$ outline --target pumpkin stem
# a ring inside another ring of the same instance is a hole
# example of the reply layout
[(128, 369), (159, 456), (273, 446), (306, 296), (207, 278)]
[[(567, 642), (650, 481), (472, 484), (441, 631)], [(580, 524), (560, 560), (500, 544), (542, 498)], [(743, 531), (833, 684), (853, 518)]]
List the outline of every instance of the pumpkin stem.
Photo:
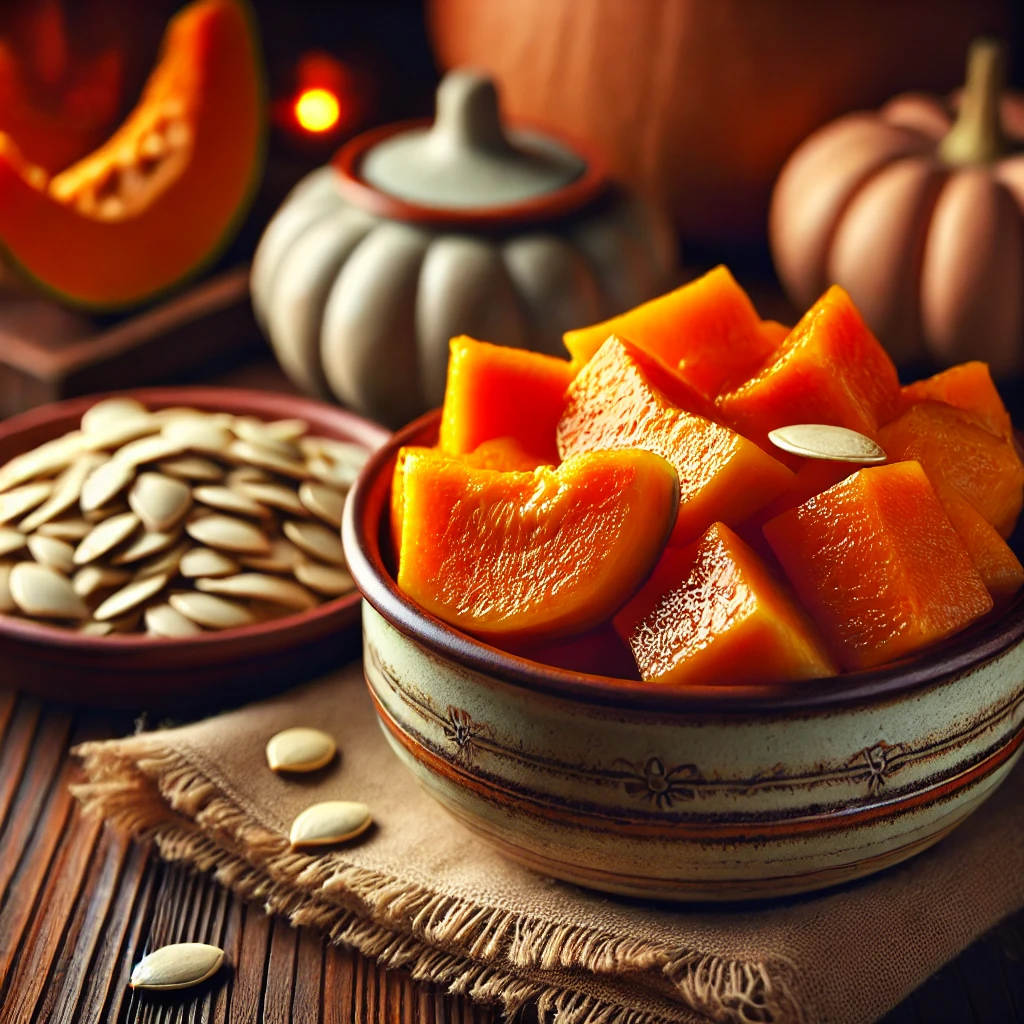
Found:
[(1005, 79), (1006, 47), (1002, 42), (989, 38), (979, 38), (972, 43), (968, 55), (966, 83), (962, 93), (959, 113), (953, 126), (940, 143), (939, 155), (947, 163), (956, 165), (992, 162), (1007, 152), (1010, 147), (1002, 129), (1000, 105)]

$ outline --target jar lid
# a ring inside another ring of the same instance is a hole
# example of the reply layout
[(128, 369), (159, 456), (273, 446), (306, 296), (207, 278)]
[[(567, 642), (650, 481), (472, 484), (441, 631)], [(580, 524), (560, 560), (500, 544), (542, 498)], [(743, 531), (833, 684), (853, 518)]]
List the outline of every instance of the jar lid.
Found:
[(435, 121), (392, 124), (360, 135), (342, 147), (334, 161), (342, 193), (350, 201), (380, 215), (403, 220), (491, 226), (510, 221), (548, 219), (568, 214), (596, 196), (607, 182), (599, 163), (550, 135), (524, 129), (508, 129), (502, 124), (494, 82), (484, 74), (468, 70), (449, 71), (438, 88)]

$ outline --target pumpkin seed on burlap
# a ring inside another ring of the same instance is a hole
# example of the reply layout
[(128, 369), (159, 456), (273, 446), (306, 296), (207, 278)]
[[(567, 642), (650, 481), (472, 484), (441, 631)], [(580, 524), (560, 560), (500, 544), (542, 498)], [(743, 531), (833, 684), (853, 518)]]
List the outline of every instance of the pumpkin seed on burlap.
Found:
[(22, 549), (26, 546), (26, 539), (25, 535), (16, 529), (4, 528), (0, 528), (0, 557)]
[(298, 492), (299, 500), (307, 510), (331, 526), (337, 529), (341, 527), (342, 514), (345, 498), (338, 491), (319, 482), (304, 481), (301, 485)]
[(183, 481), (154, 472), (147, 472), (139, 475), (132, 485), (128, 495), (129, 506), (136, 513), (147, 530), (153, 532), (163, 532), (169, 530), (186, 514), (192, 503), (192, 495), (189, 486)]
[(268, 509), (251, 498), (234, 489), (224, 486), (206, 485), (193, 488), (193, 496), (196, 501), (223, 512), (246, 516), (261, 518), (268, 518), (271, 513)]
[(208, 482), (218, 482), (224, 479), (225, 473), (224, 469), (212, 460), (201, 456), (191, 455), (184, 455), (170, 459), (157, 463), (158, 470), (166, 475), (187, 481)]
[(293, 581), (274, 576), (255, 573), (244, 573), (239, 575), (221, 579), (211, 578), (198, 578), (195, 584), (200, 591), (231, 597), (256, 599), (270, 602), (295, 610), (306, 610), (319, 604), (318, 599), (304, 587)]
[(10, 575), (12, 567), (12, 563), (4, 562), (0, 562), (0, 612), (7, 613), (15, 611), (17, 607), (10, 590)]
[(297, 580), (305, 586), (322, 595), (333, 597), (348, 593), (355, 589), (354, 580), (346, 570), (304, 560), (295, 565), (292, 570)]
[(139, 517), (133, 512), (129, 511), (114, 516), (95, 525), (88, 535), (81, 541), (74, 553), (73, 560), (76, 565), (87, 564), (106, 554), (127, 539), (139, 527)]
[(328, 734), (320, 730), (306, 727), (293, 727), (282, 731), (271, 737), (266, 746), (266, 755), (269, 767), (275, 771), (304, 773), (318, 770), (330, 762), (336, 754), (336, 745), (334, 739)]
[(286, 521), (282, 528), (286, 536), (290, 540), (301, 550), (316, 560), (343, 567), (345, 566), (344, 552), (340, 538), (335, 532), (318, 523), (295, 521)]
[(96, 565), (87, 565), (76, 572), (72, 579), (72, 587), (78, 595), (84, 598), (88, 598), (100, 591), (122, 586), (132, 580), (132, 574), (124, 570), (118, 570)]
[(163, 946), (150, 953), (134, 966), (129, 983), (132, 988), (163, 990), (176, 990), (198, 985), (213, 976), (220, 968), (224, 961), (224, 951), (218, 947), (203, 943), (187, 942)]
[(251, 624), (255, 621), (253, 614), (243, 605), (214, 595), (195, 591), (171, 594), (167, 602), (176, 610), (200, 626), (219, 630), (239, 627)]
[(367, 830), (373, 821), (367, 804), (349, 801), (327, 801), (313, 805), (297, 815), (291, 827), (289, 841), (293, 848), (316, 847), (340, 843), (353, 839)]
[(769, 440), (777, 447), (788, 453), (811, 459), (847, 462), (866, 465), (884, 463), (887, 457), (883, 449), (869, 437), (851, 429), (827, 424), (796, 424), (778, 428), (769, 432)]
[(45, 481), (20, 486), (0, 495), (0, 524), (6, 523), (19, 518), (43, 503), (52, 493), (54, 486), (53, 481)]
[(98, 621), (112, 620), (124, 615), (154, 596), (169, 582), (168, 574), (158, 574), (135, 580), (113, 594), (101, 603), (92, 615)]
[(181, 559), (179, 570), (182, 576), (188, 578), (209, 577), (213, 578), (232, 575), (240, 571), (240, 566), (237, 562), (222, 552), (207, 547), (193, 547), (185, 553)]
[(36, 532), (46, 536), (51, 536), (59, 539), (78, 542), (82, 539), (93, 529), (93, 525), (83, 518), (75, 517), (64, 519), (52, 520), (41, 525)]
[(72, 545), (65, 541), (43, 535), (34, 534), (28, 538), (27, 545), (29, 551), (36, 562), (56, 569), (65, 574), (69, 574), (74, 571), (75, 565), (73, 557), (75, 549)]
[(216, 514), (192, 520), (185, 527), (187, 534), (203, 545), (235, 553), (265, 555), (271, 551), (269, 540), (263, 532), (249, 522), (229, 516)]
[(10, 573), (8, 583), (12, 597), (20, 611), (32, 617), (63, 619), (84, 619), (89, 617), (89, 611), (84, 601), (74, 590), (70, 581), (66, 576), (54, 569), (34, 562), (20, 562), (13, 566)]
[(180, 638), (202, 634), (201, 628), (191, 620), (183, 615), (169, 604), (161, 604), (149, 607), (145, 610), (144, 617), (147, 633), (151, 635), (166, 638)]

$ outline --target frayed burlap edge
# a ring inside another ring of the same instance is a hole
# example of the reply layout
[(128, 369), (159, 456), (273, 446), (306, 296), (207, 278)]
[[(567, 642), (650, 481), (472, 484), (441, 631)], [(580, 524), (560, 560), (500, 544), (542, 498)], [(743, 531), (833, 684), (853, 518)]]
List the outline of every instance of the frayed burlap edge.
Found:
[(599, 975), (651, 975), (656, 989), (699, 1014), (723, 1024), (805, 1021), (804, 1014), (791, 996), (787, 966), (745, 962), (636, 938), (623, 939), (588, 928), (567, 926), (488, 907), (348, 863), (338, 852), (314, 856), (291, 849), (286, 837), (255, 822), (185, 757), (152, 741), (135, 757), (120, 751), (116, 742), (83, 744), (73, 751), (83, 762), (87, 781), (71, 788), (85, 809), (156, 845), (166, 860), (187, 862), (246, 899), (262, 902), (267, 911), (287, 918), (293, 925), (313, 927), (389, 967), (404, 967), (415, 979), (433, 982), (477, 1001), (500, 1005), (508, 1016), (533, 1001), (542, 1014), (555, 1013), (559, 1024), (657, 1024), (670, 1019), (653, 1010), (619, 1005), (566, 986), (564, 973), (555, 985), (545, 972), (584, 971)]

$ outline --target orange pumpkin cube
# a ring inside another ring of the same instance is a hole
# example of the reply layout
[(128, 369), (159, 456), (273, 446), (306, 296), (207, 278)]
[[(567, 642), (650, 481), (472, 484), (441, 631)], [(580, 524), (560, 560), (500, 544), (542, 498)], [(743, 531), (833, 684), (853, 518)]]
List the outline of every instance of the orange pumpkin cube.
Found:
[(917, 462), (901, 462), (862, 470), (766, 524), (762, 530), (792, 584), (820, 628), (840, 664), (847, 670), (867, 669), (913, 653), (966, 627), (993, 607), (992, 598), (922, 467)]
[(484, 442), (501, 437), (511, 437), (540, 462), (555, 464), (558, 460), (555, 431), (564, 403), (564, 394), (574, 375), (574, 370), (568, 361), (539, 353), (491, 344), (462, 336), (452, 339), (439, 442), (441, 449), (452, 454), (464, 454), (472, 451)]
[(643, 589), (612, 619), (616, 630), (631, 649), (643, 680), (675, 686), (714, 686), (767, 684), (835, 675), (836, 670), (815, 627), (751, 548), (725, 525), (717, 522), (695, 543), (683, 549), (667, 549)]
[(1006, 605), (1024, 583), (1024, 567), (1006, 542), (995, 529), (968, 500), (952, 487), (932, 480), (933, 484), (947, 514), (997, 606)]
[(777, 427), (800, 423), (836, 424), (876, 438), (879, 426), (892, 418), (899, 396), (899, 382), (891, 359), (865, 324), (846, 292), (835, 285), (806, 313), (773, 356), (751, 379), (718, 397), (717, 404), (722, 420), (775, 455), (777, 451), (766, 438), (769, 432)]
[(758, 369), (776, 347), (772, 329), (762, 331), (760, 319), (745, 291), (739, 286), (726, 267), (720, 265), (698, 279), (616, 317), (593, 326), (567, 332), (563, 339), (577, 369), (589, 361), (610, 335), (624, 336), (672, 367), (679, 366), (684, 379), (706, 397), (713, 398), (728, 384), (745, 379)]
[(679, 513), (670, 543), (678, 547), (702, 535), (714, 521), (738, 524), (785, 491), (794, 474), (752, 442), (701, 413), (711, 413), (707, 402), (659, 361), (630, 342), (612, 336), (578, 374), (568, 390), (564, 412), (558, 424), (558, 446), (563, 459), (589, 451), (641, 448), (662, 456), (676, 468), (680, 489)]
[(883, 427), (878, 436), (879, 442), (891, 461), (912, 460), (919, 462), (936, 485), (947, 484), (961, 493), (1005, 538), (1011, 534), (1022, 507), (1024, 480), (1024, 468), (1014, 446), (981, 426), (961, 410), (940, 402), (924, 401), (911, 406), (902, 416)]
[(493, 642), (525, 643), (583, 632), (601, 625), (645, 579), (661, 552), (676, 515), (678, 489), (675, 472), (663, 458), (641, 450), (593, 452), (568, 460), (556, 469), (542, 466), (531, 472), (505, 472), (471, 467), (461, 460), (427, 450), (407, 452), (404, 464), (404, 511), (397, 582), (401, 590), (429, 612), (456, 627)]
[(977, 360), (954, 366), (931, 377), (912, 383), (901, 388), (897, 412), (899, 416), (913, 405), (926, 400), (942, 402), (955, 407), (969, 414), (982, 426), (1013, 444), (1013, 430), (1010, 417), (991, 377), (988, 364)]

